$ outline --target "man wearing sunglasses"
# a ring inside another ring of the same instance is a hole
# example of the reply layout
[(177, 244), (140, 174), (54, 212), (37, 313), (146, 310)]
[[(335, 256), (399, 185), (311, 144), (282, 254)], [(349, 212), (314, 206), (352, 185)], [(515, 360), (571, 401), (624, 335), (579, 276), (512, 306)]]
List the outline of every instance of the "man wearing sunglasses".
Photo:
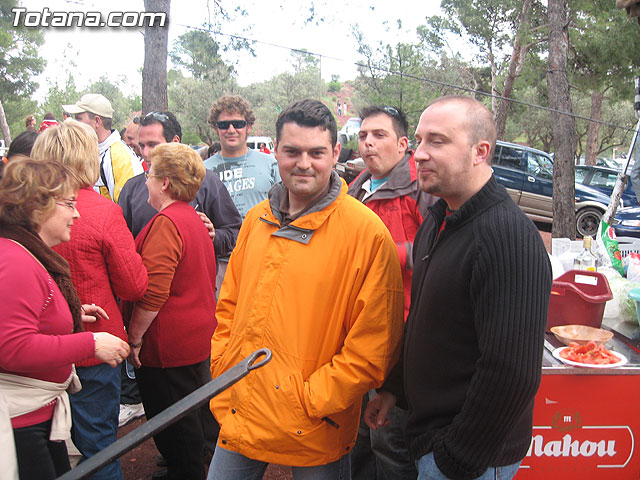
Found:
[[(225, 185), (238, 211), (243, 219), (251, 208), (266, 198), (271, 187), (281, 180), (275, 157), (253, 149), (249, 149), (247, 145), (247, 138), (256, 119), (255, 115), (248, 101), (240, 96), (222, 96), (212, 105), (208, 121), (220, 139), (221, 150), (203, 162), (206, 168), (216, 173)], [(219, 292), (230, 256), (218, 257), (218, 266), (216, 282), (216, 288)]]
[(249, 103), (243, 98), (239, 96), (223, 96), (212, 105), (208, 121), (220, 139), (221, 151), (205, 161), (205, 166), (219, 175), (220, 179), (225, 185), (243, 219), (250, 208), (267, 198), (268, 190), (280, 180), (280, 178), (275, 157), (247, 148), (247, 138), (255, 121), (255, 115)]
[[(360, 200), (378, 215), (388, 228), (395, 243), (402, 270), (404, 294), (404, 319), (408, 316), (413, 268), (412, 256), (413, 242), (427, 209), (437, 198), (420, 190), (412, 151), (408, 149), (408, 123), (406, 117), (399, 109), (389, 106), (371, 106), (363, 109), (359, 114), (362, 121), (359, 133), (359, 152), (367, 168), (349, 186), (348, 194)], [(385, 429), (373, 431), (361, 420), (358, 438), (352, 456), (352, 471), (354, 480), (382, 478), (416, 478), (417, 472), (404, 441), (403, 429), (407, 414), (406, 410), (395, 407), (390, 416), (390, 425)], [(364, 406), (368, 397), (376, 395), (374, 390), (365, 396)]]

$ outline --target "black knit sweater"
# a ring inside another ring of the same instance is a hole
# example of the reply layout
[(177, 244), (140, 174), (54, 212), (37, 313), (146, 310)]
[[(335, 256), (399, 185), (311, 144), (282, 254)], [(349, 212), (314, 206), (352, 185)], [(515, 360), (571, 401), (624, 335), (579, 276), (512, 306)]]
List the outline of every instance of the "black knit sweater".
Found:
[(471, 479), (481, 475), (487, 468), (515, 463), (525, 456), (531, 440), (534, 397), (540, 382), (544, 335), (552, 278), (549, 260), (537, 229), (492, 177), (485, 186), (456, 212), (447, 217), (444, 230), (437, 234), (445, 218), (446, 203), (442, 200), (432, 206), (415, 239), (411, 310), (407, 322), (402, 366), (395, 373), (404, 370), (404, 393), (410, 410), (407, 428), (407, 436), (412, 456), (417, 459), (433, 450), (438, 468), (451, 479)]

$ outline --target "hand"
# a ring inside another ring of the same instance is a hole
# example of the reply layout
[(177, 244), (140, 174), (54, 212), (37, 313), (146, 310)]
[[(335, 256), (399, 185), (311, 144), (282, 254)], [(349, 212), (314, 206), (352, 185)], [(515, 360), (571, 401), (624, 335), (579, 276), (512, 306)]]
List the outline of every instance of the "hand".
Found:
[(215, 229), (213, 224), (206, 214), (202, 212), (195, 212), (198, 214), (208, 230), (209, 231), (209, 235), (212, 240), (214, 240), (215, 236)]
[(396, 401), (396, 397), (389, 392), (381, 391), (374, 397), (370, 399), (365, 410), (364, 417), (365, 422), (371, 429), (376, 430), (389, 424), (388, 413), (395, 405)]
[(129, 345), (116, 336), (106, 332), (94, 332), (95, 342), (95, 357), (103, 363), (108, 363), (110, 366), (115, 367), (123, 361), (130, 353)]
[(100, 307), (93, 304), (82, 304), (82, 322), (94, 322), (100, 319), (109, 319), (108, 315), (105, 310)]
[(135, 368), (140, 368), (142, 364), (139, 358), (139, 354), (141, 349), (141, 346), (136, 348), (132, 347), (131, 346), (130, 353), (130, 354), (128, 358), (129, 363), (131, 363), (134, 367)]

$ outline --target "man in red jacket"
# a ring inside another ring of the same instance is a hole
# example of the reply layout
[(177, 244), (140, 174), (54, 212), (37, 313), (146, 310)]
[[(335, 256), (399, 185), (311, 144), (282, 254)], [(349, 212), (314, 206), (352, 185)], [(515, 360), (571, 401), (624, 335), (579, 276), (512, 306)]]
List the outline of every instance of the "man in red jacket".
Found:
[[(412, 270), (412, 254), (413, 241), (427, 208), (437, 200), (434, 196), (421, 191), (418, 184), (413, 152), (408, 149), (408, 123), (406, 117), (399, 109), (388, 106), (374, 106), (363, 109), (360, 114), (362, 121), (359, 134), (359, 152), (367, 167), (350, 185), (348, 194), (360, 200), (379, 215), (389, 230), (396, 244), (402, 270), (405, 299), (404, 309), (405, 321), (409, 310)], [(361, 422), (357, 442), (352, 455), (352, 475), (354, 480), (382, 478), (416, 478), (417, 473), (404, 442), (402, 429), (406, 418), (406, 411), (396, 408), (390, 413), (391, 423), (388, 428), (372, 432), (365, 423)], [(364, 395), (363, 412), (368, 396)]]

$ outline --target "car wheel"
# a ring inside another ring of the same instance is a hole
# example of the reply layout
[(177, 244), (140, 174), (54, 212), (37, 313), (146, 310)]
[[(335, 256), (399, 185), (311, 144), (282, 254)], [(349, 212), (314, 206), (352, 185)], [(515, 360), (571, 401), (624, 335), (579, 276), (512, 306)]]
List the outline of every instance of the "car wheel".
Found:
[(596, 208), (587, 207), (589, 208), (584, 208), (577, 212), (576, 217), (576, 225), (578, 234), (583, 237), (588, 236), (595, 237), (597, 233), (600, 221), (604, 212)]

